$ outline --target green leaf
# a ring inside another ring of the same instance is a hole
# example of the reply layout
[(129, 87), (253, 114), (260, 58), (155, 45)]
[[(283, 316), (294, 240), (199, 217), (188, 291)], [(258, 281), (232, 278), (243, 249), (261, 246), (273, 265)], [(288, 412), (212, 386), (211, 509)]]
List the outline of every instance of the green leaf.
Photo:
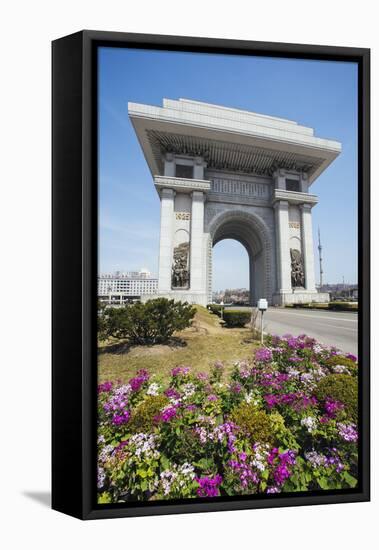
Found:
[(343, 474), (343, 478), (351, 488), (354, 488), (357, 484), (357, 479), (347, 472), (344, 472)]
[(170, 465), (170, 461), (169, 460), (166, 456), (162, 454), (160, 458), (161, 466), (162, 464), (162, 469), (165, 470), (169, 469)]
[(105, 492), (99, 495), (98, 496), (98, 503), (101, 504), (105, 504), (110, 503), (112, 502), (112, 498), (110, 493), (109, 492)]
[(269, 471), (268, 470), (264, 470), (261, 475), (264, 480), (268, 480), (269, 475)]
[(329, 484), (328, 479), (324, 477), (321, 477), (317, 480), (320, 487), (325, 490), (329, 489)]

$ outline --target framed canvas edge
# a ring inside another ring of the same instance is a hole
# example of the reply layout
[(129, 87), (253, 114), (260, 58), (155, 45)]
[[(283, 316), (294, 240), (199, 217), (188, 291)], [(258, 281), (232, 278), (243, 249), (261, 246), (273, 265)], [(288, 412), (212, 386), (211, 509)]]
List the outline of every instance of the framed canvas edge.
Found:
[[(370, 329), (370, 202), (370, 49), (355, 48), (216, 39), (92, 31), (82, 31), (70, 36), (80, 37), (82, 62), (82, 110), (81, 115), (82, 131), (80, 177), (82, 200), (80, 214), (82, 221), (81, 235), (71, 235), (75, 239), (80, 239), (82, 246), (82, 259), (78, 282), (81, 286), (81, 327), (82, 345), (80, 351), (80, 376), (75, 372), (71, 385), (81, 388), (80, 414), (76, 420), (80, 426), (81, 448), (77, 466), (82, 484), (73, 491), (74, 506), (62, 506), (56, 503), (53, 490), (53, 508), (82, 519), (94, 519), (181, 513), (221, 511), (306, 505), (362, 502), (370, 500)], [(96, 335), (94, 322), (96, 298), (96, 287), (94, 280), (97, 267), (97, 239), (93, 239), (97, 231), (97, 197), (93, 190), (95, 164), (94, 159), (97, 143), (95, 128), (97, 109), (94, 99), (97, 76), (95, 49), (104, 44), (108, 45), (146, 48), (181, 49), (236, 54), (312, 58), (354, 61), (358, 63), (360, 74), (359, 108), (361, 112), (359, 128), (359, 216), (359, 286), (362, 306), (359, 313), (359, 355), (362, 366), (362, 372), (360, 388), (361, 426), (360, 446), (362, 483), (359, 491), (354, 490), (340, 494), (289, 496), (261, 499), (204, 502), (120, 507), (114, 508), (100, 508), (95, 505), (94, 466), (94, 455), (96, 448), (95, 416), (96, 374), (94, 367)], [(53, 463), (53, 476), (59, 477), (63, 474), (57, 471)], [(52, 43), (65, 42), (69, 37), (65, 37)], [(53, 308), (53, 321), (58, 313)], [(55, 426), (62, 423), (55, 417)], [(78, 271), (78, 265), (69, 267)], [(58, 272), (56, 280), (62, 277)]]

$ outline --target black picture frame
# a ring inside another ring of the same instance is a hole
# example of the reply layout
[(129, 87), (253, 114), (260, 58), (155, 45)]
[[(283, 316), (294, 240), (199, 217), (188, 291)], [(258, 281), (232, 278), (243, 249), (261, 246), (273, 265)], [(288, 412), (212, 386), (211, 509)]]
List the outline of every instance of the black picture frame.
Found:
[[(53, 237), (52, 346), (52, 509), (83, 519), (88, 519), (292, 506), (368, 501), (370, 497), (370, 55), (370, 49), (171, 36), (135, 34), (85, 30), (52, 42), (52, 129)], [(287, 495), (273, 495), (208, 499), (204, 502), (133, 503), (129, 505), (96, 505), (96, 388), (97, 382), (96, 359), (97, 195), (97, 50), (98, 46), (106, 46), (199, 52), (356, 62), (358, 66), (359, 93), (358, 98), (358, 212), (359, 248), (358, 252), (360, 305), (359, 312), (359, 348), (360, 370), (359, 384), (360, 422), (360, 483), (356, 489)]]

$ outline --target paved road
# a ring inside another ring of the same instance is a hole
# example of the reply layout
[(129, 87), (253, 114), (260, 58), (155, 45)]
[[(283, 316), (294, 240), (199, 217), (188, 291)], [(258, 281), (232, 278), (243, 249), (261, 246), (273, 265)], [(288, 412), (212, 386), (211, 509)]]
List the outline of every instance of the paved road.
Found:
[(358, 348), (358, 313), (350, 312), (316, 311), (317, 310), (297, 310), (277, 308), (269, 308), (264, 317), (264, 331), (273, 334), (282, 335), (286, 333), (290, 333), (296, 336), (305, 333), (315, 338), (323, 344), (337, 347), (345, 352), (357, 354)]

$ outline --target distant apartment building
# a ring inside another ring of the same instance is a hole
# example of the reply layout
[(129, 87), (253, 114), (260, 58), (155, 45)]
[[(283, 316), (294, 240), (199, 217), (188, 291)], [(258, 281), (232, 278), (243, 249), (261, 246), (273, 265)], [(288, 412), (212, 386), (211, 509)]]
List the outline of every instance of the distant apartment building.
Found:
[(120, 305), (131, 301), (140, 299), (142, 295), (151, 295), (155, 294), (157, 290), (158, 280), (147, 269), (143, 268), (139, 271), (119, 272), (98, 275), (98, 297), (103, 302), (114, 305)]

